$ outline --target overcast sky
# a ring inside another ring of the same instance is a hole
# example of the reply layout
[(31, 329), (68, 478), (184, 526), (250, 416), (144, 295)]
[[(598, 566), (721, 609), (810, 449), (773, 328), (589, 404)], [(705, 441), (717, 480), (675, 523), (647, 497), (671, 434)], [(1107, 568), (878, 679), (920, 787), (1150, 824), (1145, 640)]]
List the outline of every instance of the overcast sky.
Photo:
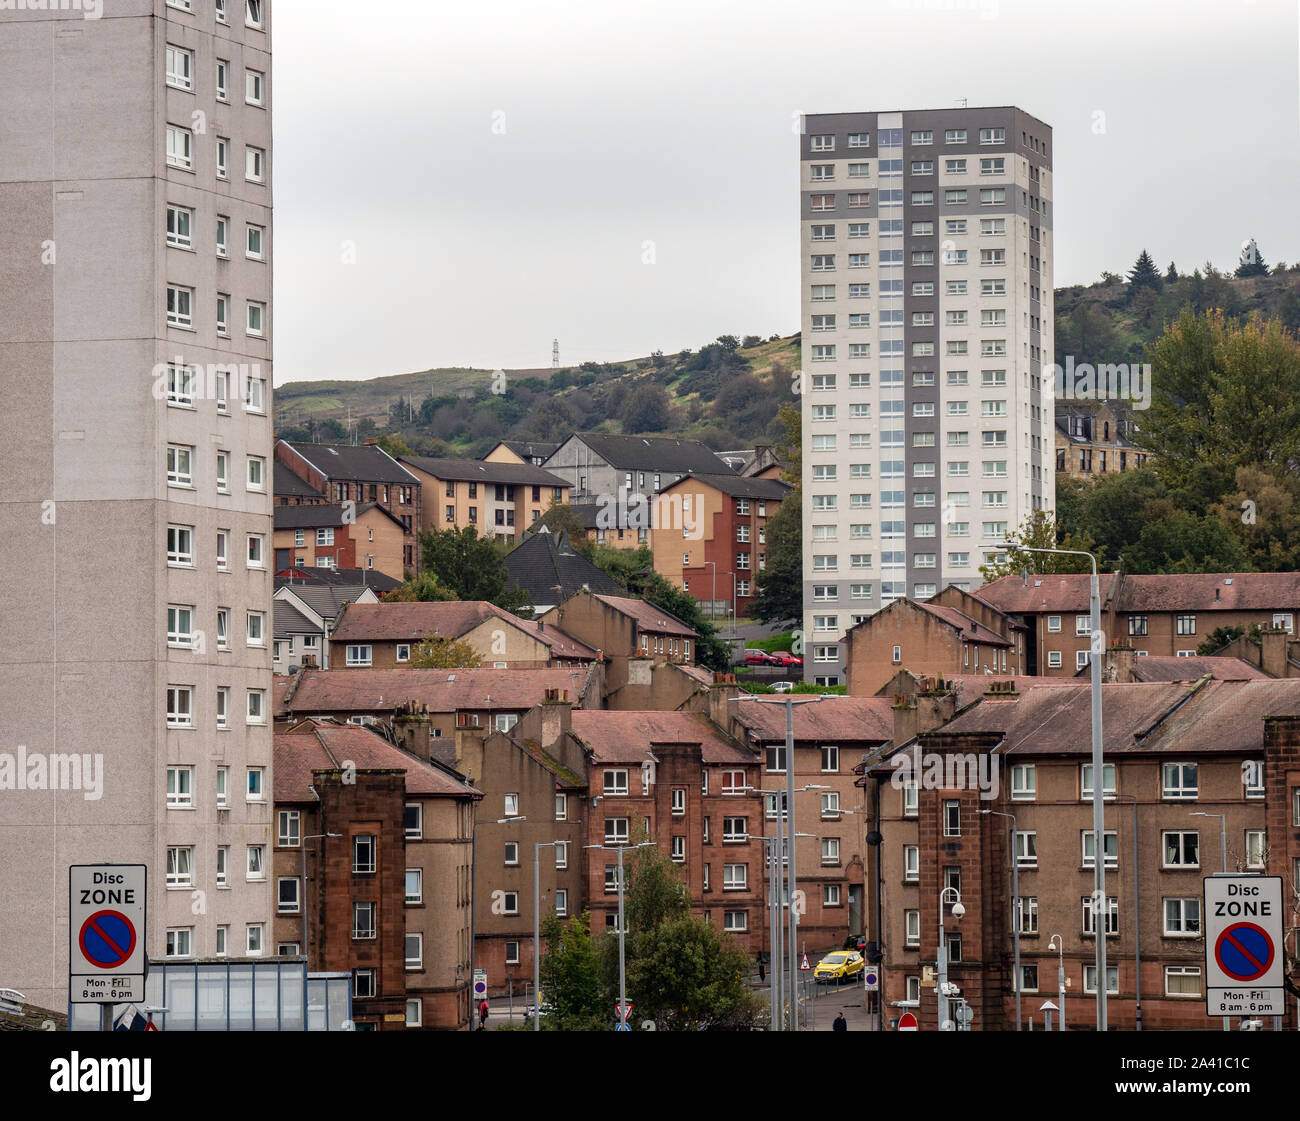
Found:
[(815, 4), (702, 0), (508, 0), (458, 5), (439, 0), (294, 0), (276, 7), (274, 31), (276, 381), (372, 377), (442, 366), (545, 367), (557, 336), (564, 365), (697, 347), (722, 333), (789, 334), (799, 327), (797, 114), (1015, 104), (1054, 127), (1056, 286), (1092, 282), (1105, 269), (1125, 272), (1144, 246), (1160, 265), (1234, 267), (1242, 240), (1254, 236), (1267, 263), (1300, 260), (1300, 42), (1296, 0), (820, 0)]

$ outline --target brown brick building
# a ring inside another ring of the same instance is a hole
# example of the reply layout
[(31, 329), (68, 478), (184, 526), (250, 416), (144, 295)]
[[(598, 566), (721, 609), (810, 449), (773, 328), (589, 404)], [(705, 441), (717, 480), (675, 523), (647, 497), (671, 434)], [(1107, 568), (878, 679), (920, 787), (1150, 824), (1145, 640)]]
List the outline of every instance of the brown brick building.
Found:
[(1152, 458), (1148, 452), (1132, 443), (1130, 438), (1136, 428), (1131, 411), (1104, 402), (1096, 405), (1069, 404), (1058, 402), (1055, 409), (1055, 437), (1056, 471), (1074, 477), (1094, 478), (1101, 475), (1123, 472), (1145, 466)]
[[(1020, 924), (1023, 1016), (1056, 995), (1057, 953), (1050, 936), (1061, 935), (1067, 980), (1067, 1027), (1078, 1030), (1095, 1026), (1096, 1001), (1090, 740), (1090, 689), (1085, 685), (1043, 687), (1031, 679), (989, 682), (986, 693), (950, 717), (958, 700), (942, 689), (928, 689), (902, 702), (921, 706), (920, 735), (909, 741), (900, 736), (866, 768), (867, 802), (879, 821), (879, 923), (872, 921), (872, 939), (881, 943), (883, 996), (888, 1016), (899, 1015), (894, 1001), (915, 1009), (924, 1031), (937, 1025), (933, 980), (940, 891), (957, 886), (966, 914), (958, 921), (945, 908), (951, 979), (975, 1009), (975, 1030), (1014, 1028), (1013, 922)], [(1100, 923), (1107, 930), (1108, 1016), (1113, 1029), (1132, 1029), (1139, 1013), (1145, 1028), (1218, 1029), (1219, 1021), (1206, 1016), (1204, 998), (1201, 880), (1220, 869), (1218, 813), (1226, 815), (1228, 869), (1286, 875), (1294, 899), (1295, 802), (1300, 770), (1291, 745), (1300, 705), (1300, 686), (1290, 681), (1214, 681), (1104, 685), (1103, 734), (1108, 915)], [(1011, 906), (1011, 859), (1017, 862), (1022, 905), (1017, 915)], [(915, 759), (913, 787), (893, 759)], [(1015, 814), (1016, 842), (1012, 847), (1010, 821), (981, 811)]]
[(300, 569), (328, 569), (377, 571), (399, 581), (404, 577), (403, 560), (415, 539), (399, 519), (377, 504), (364, 503), (352, 508), (339, 504), (317, 505), (280, 505), (274, 509), (274, 530), (275, 570)]
[(353, 976), (353, 1018), (359, 1030), (465, 1027), (469, 1021), (470, 874), (473, 810), (481, 794), (454, 771), (411, 755), (372, 732), (358, 727), (309, 719), (275, 736), (274, 774), (277, 833), (272, 859), (277, 901), (275, 932), (278, 953), (306, 953), (309, 971), (349, 971)]

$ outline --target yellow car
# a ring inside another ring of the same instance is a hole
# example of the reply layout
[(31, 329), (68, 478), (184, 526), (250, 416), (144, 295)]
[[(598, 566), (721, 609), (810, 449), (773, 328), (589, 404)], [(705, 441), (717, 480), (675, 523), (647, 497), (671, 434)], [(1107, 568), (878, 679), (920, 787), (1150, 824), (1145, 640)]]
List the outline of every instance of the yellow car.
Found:
[(865, 961), (857, 951), (841, 950), (828, 954), (819, 962), (814, 971), (814, 982), (841, 982), (860, 974), (865, 967)]

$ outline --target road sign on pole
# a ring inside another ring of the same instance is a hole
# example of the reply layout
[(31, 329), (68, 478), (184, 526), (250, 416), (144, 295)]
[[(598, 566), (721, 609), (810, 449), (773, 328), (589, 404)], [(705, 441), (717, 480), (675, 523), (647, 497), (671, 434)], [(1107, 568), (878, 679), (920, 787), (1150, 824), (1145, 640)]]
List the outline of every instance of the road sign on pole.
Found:
[(1282, 878), (1243, 874), (1211, 876), (1204, 879), (1205, 923), (1205, 966), (1207, 1014), (1214, 1017), (1280, 1015), (1284, 1012), (1283, 963), (1281, 949), (1283, 934)]
[(487, 969), (477, 968), (473, 972), (473, 992), (475, 997), (480, 1000), (486, 996), (487, 990)]
[(801, 971), (806, 971), (810, 969), (809, 959), (806, 952), (802, 955), (800, 967)]
[(900, 1017), (896, 1030), (900, 1032), (907, 1031), (918, 1031), (918, 1025), (916, 1017), (910, 1012), (906, 1012)]
[(620, 1001), (616, 1003), (616, 1014), (618, 1015), (620, 1024), (626, 1025), (634, 1005), (631, 1001)]
[(864, 986), (867, 991), (876, 991), (879, 987), (879, 977), (875, 970), (868, 969), (864, 973)]
[(70, 1002), (102, 1005), (140, 1003), (145, 1001), (147, 868), (143, 865), (97, 865), (69, 866)]

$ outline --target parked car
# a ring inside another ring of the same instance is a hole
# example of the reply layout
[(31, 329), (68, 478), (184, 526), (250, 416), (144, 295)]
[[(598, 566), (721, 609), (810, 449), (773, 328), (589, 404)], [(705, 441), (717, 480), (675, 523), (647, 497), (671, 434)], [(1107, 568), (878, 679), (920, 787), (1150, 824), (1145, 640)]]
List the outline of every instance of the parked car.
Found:
[(814, 971), (814, 980), (819, 983), (828, 982), (841, 982), (860, 974), (865, 967), (865, 961), (859, 952), (849, 950), (839, 950), (828, 954), (819, 962)]
[(777, 664), (767, 652), (760, 649), (746, 649), (744, 652), (744, 664), (748, 666), (768, 666)]
[(772, 684), (773, 691), (777, 693), (787, 693), (793, 691), (793, 683), (786, 681), (777, 681)]
[(789, 668), (798, 668), (803, 666), (803, 660), (801, 657), (795, 656), (787, 651), (775, 651), (770, 655), (773, 660), (772, 664)]

